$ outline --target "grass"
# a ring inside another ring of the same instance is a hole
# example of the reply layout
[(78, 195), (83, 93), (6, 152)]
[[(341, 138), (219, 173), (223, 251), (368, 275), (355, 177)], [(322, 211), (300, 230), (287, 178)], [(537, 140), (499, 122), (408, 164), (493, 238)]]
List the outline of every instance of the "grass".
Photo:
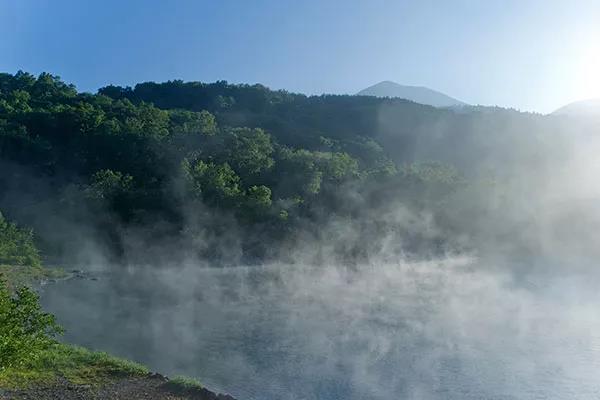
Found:
[(46, 268), (39, 266), (26, 266), (8, 265), (0, 264), (0, 280), (6, 281), (12, 288), (25, 285), (28, 285), (48, 279), (60, 279), (66, 277), (67, 275), (65, 271), (59, 268)]
[[(148, 368), (138, 363), (112, 356), (103, 352), (94, 352), (78, 346), (56, 343), (47, 350), (41, 353), (40, 357), (29, 365), (18, 368), (0, 369), (0, 389), (26, 389), (33, 386), (51, 386), (61, 380), (65, 380), (74, 385), (84, 385), (94, 387), (99, 387), (103, 385), (122, 378), (141, 377), (147, 376), (150, 372)], [(168, 380), (165, 387), (174, 393), (195, 393), (205, 389), (198, 380), (183, 376), (177, 376)]]
[(173, 389), (176, 389), (184, 391), (195, 391), (203, 389), (202, 384), (198, 380), (191, 378), (183, 376), (176, 376), (170, 379), (169, 378), (168, 386)]
[(127, 377), (142, 376), (149, 374), (149, 370), (145, 367), (134, 362), (111, 356), (103, 352), (94, 352), (80, 347), (56, 343), (41, 353), (37, 360), (29, 365), (16, 369), (12, 368), (0, 370), (0, 387), (10, 389), (26, 388), (35, 385), (51, 385), (61, 379), (65, 379), (72, 384), (98, 386), (119, 378)]

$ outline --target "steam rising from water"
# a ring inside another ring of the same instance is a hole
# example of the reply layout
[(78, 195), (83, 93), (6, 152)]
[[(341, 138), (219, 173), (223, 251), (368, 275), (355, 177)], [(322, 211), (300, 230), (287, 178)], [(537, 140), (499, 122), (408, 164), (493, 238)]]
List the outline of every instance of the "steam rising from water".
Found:
[[(66, 326), (69, 341), (132, 358), (164, 373), (195, 376), (212, 389), (231, 393), (240, 399), (415, 399), (600, 399), (600, 324), (597, 263), (600, 216), (597, 154), (600, 144), (589, 126), (576, 125), (559, 136), (547, 131), (520, 132), (507, 120), (500, 129), (483, 118), (473, 131), (485, 135), (481, 152), (475, 145), (454, 157), (477, 171), (472, 178), (477, 181), (488, 166), (502, 166), (493, 184), (474, 184), (448, 202), (447, 222), (459, 235), (448, 235), (428, 210), (416, 211), (390, 201), (373, 209), (350, 191), (349, 198), (360, 206), (361, 218), (350, 222), (341, 218), (315, 222), (319, 229), (299, 232), (285, 254), (292, 263), (216, 268), (207, 261), (168, 261), (189, 249), (179, 243), (147, 243), (130, 232), (125, 235), (133, 255), (153, 247), (152, 256), (162, 253), (163, 265), (151, 266), (136, 261), (125, 268), (105, 265), (93, 245), (81, 252), (93, 262), (83, 268), (95, 270), (99, 280), (73, 280), (46, 286), (42, 297), (46, 306)], [(219, 247), (217, 253), (231, 255), (230, 264), (241, 258), (235, 222), (217, 215), (227, 234), (226, 240), (202, 234), (194, 246)], [(412, 234), (425, 246), (423, 261), (412, 261), (403, 254), (403, 241)], [(358, 246), (367, 256), (344, 262), (340, 254), (350, 254)], [(427, 156), (448, 153), (443, 141), (439, 149), (427, 147)], [(439, 251), (428, 251), (441, 237), (448, 246)], [(398, 231), (376, 230), (391, 220)], [(444, 251), (468, 256), (441, 256)]]
[(100, 275), (98, 281), (69, 281), (47, 286), (43, 295), (48, 310), (56, 312), (69, 333), (66, 339), (135, 359), (170, 374), (186, 374), (200, 378), (208, 387), (231, 393), (241, 399), (381, 399), (396, 398), (419, 399), (591, 399), (600, 395), (600, 316), (597, 312), (598, 295), (594, 293), (595, 281), (573, 274), (520, 276), (517, 280), (508, 268), (491, 268), (475, 258), (457, 257), (414, 263), (398, 260), (352, 268), (342, 266), (270, 265), (261, 267), (205, 268), (193, 265), (156, 269), (130, 266), (125, 272)]

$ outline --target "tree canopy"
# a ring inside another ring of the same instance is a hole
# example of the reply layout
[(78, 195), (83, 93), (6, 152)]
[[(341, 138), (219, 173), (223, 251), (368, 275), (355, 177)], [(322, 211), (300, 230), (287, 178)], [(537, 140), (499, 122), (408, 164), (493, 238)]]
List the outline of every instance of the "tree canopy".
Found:
[[(269, 89), (261, 85), (235, 85), (222, 81), (211, 83), (172, 81), (161, 83), (147, 82), (131, 87), (106, 86), (94, 94), (80, 92), (56, 76), (45, 73), (36, 76), (23, 72), (0, 74), (0, 188), (11, 195), (0, 197), (0, 206), (39, 231), (44, 240), (52, 240), (49, 227), (40, 223), (40, 213), (85, 221), (114, 243), (122, 228), (163, 221), (168, 235), (184, 234), (193, 213), (206, 207), (226, 213), (237, 220), (241, 229), (259, 229), (274, 240), (284, 240), (295, 228), (328, 215), (354, 218), (376, 204), (399, 201), (409, 207), (438, 207), (479, 171), (501, 168), (503, 172), (518, 168), (514, 148), (534, 155), (539, 136), (519, 134), (525, 129), (536, 133), (548, 128), (539, 116), (507, 110), (475, 110), (465, 113), (425, 106), (399, 99), (381, 99), (365, 96), (308, 96)], [(11, 255), (15, 246), (27, 246), (29, 235), (1, 221), (13, 244), (1, 248), (0, 256), (13, 262), (36, 263), (36, 254), (18, 261)]]

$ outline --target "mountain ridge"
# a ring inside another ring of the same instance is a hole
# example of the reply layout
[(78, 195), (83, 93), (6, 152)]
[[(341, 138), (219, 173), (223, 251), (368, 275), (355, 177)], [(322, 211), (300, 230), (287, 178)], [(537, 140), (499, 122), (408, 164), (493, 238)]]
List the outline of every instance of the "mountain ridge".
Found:
[(600, 97), (595, 99), (590, 99), (572, 102), (564, 106), (559, 108), (550, 114), (552, 115), (566, 116), (587, 117), (600, 117)]
[(438, 107), (449, 107), (466, 106), (467, 104), (459, 100), (438, 91), (422, 86), (417, 86), (401, 85), (392, 81), (387, 80), (377, 83), (360, 91), (355, 95), (364, 96), (368, 96), (396, 98), (400, 98), (412, 101), (418, 103)]

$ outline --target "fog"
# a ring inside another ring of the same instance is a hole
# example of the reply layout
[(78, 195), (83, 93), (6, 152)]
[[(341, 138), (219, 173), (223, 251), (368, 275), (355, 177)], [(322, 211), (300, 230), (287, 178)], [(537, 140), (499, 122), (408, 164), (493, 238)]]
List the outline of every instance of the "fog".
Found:
[[(72, 280), (44, 286), (42, 298), (47, 309), (56, 313), (67, 330), (68, 341), (132, 358), (169, 375), (182, 374), (196, 377), (211, 389), (230, 393), (240, 399), (540, 399), (590, 399), (600, 395), (600, 316), (597, 312), (599, 275), (596, 270), (600, 209), (597, 205), (598, 184), (594, 178), (596, 140), (570, 142), (569, 155), (550, 175), (524, 176), (502, 187), (509, 199), (500, 202), (490, 220), (497, 225), (479, 226), (480, 221), (467, 220), (473, 205), (462, 196), (454, 200), (463, 205), (464, 231), (480, 233), (479, 237), (466, 235), (448, 240), (442, 251), (423, 251), (417, 256), (402, 252), (403, 231), (418, 232), (421, 240), (432, 240), (444, 234), (427, 211), (417, 214), (395, 202), (365, 215), (365, 220), (353, 222), (333, 217), (322, 224), (318, 237), (307, 233), (288, 244), (286, 261), (255, 265), (232, 265), (216, 268), (209, 260), (191, 258), (173, 263), (166, 262), (179, 243), (153, 243), (152, 254), (163, 254), (159, 263), (141, 264), (134, 257), (145, 244), (130, 238), (131, 262), (114, 266), (99, 254), (80, 266), (96, 280)], [(360, 243), (368, 256), (351, 263), (341, 253)], [(404, 228), (386, 233), (370, 230), (381, 219)], [(232, 263), (240, 252), (234, 236), (223, 244), (222, 252), (232, 254)]]
[(272, 265), (218, 269), (195, 265), (149, 270), (147, 266), (130, 267), (120, 273), (98, 274), (97, 281), (68, 281), (46, 286), (42, 295), (46, 307), (57, 314), (67, 329), (66, 340), (135, 359), (167, 374), (184, 374), (197, 377), (207, 386), (244, 399), (363, 399), (406, 398), (410, 399), (553, 398), (590, 399), (598, 394), (600, 351), (597, 279), (582, 274), (534, 275), (519, 278), (468, 257), (451, 257), (439, 260), (409, 263), (400, 260), (361, 266), (360, 270), (341, 266)]
[[(194, 376), (212, 390), (230, 393), (241, 400), (268, 399), (588, 399), (600, 396), (600, 324), (597, 262), (599, 254), (600, 196), (597, 125), (562, 118), (531, 116), (531, 124), (524, 124), (522, 114), (495, 110), (510, 115), (495, 125), (485, 116), (429, 122), (413, 134), (403, 151), (417, 161), (435, 159), (457, 165), (470, 182), (446, 201), (440, 213), (424, 207), (417, 209), (391, 197), (376, 206), (351, 184), (343, 188), (347, 204), (362, 211), (356, 219), (330, 215), (308, 222), (261, 260), (251, 263), (244, 261), (242, 243), (250, 235), (262, 240), (262, 232), (242, 229), (232, 215), (185, 203), (186, 229), (196, 231), (193, 241), (164, 237), (156, 239), (129, 226), (118, 231), (125, 253), (116, 261), (94, 229), (85, 224), (90, 210), (76, 208), (63, 211), (79, 217), (63, 220), (59, 212), (35, 226), (44, 234), (55, 229), (64, 254), (62, 266), (85, 271), (86, 278), (49, 283), (41, 291), (44, 305), (66, 329), (65, 340), (139, 361), (164, 374)], [(383, 107), (379, 116), (384, 130), (402, 130), (393, 113)], [(459, 127), (468, 127), (457, 145), (450, 146)], [(391, 145), (405, 139), (389, 136), (378, 139)], [(218, 260), (197, 255), (200, 248), (218, 256)], [(216, 236), (210, 227), (218, 225), (226, 233)]]

